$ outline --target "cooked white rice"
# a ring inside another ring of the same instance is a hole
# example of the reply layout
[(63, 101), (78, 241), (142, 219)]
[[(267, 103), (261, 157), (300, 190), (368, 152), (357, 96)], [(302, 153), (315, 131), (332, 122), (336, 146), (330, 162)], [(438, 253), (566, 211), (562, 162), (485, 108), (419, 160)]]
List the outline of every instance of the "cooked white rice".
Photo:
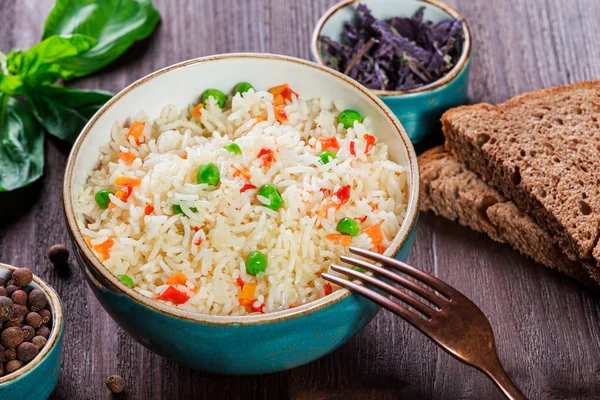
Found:
[[(167, 106), (154, 121), (141, 112), (134, 118), (145, 123), (144, 143), (138, 144), (128, 133), (128, 128), (114, 124), (109, 145), (101, 150), (98, 168), (90, 172), (88, 181), (78, 189), (76, 209), (81, 230), (93, 248), (111, 238), (115, 241), (104, 264), (116, 275), (127, 275), (134, 281), (136, 291), (154, 299), (168, 288), (167, 279), (180, 271), (187, 277), (187, 284), (175, 287), (192, 298), (176, 307), (205, 314), (243, 315), (255, 312), (264, 304), (263, 312), (274, 312), (318, 299), (324, 295), (326, 282), (319, 277), (346, 249), (337, 241), (326, 239), (327, 234), (337, 234), (336, 226), (342, 217), (365, 218), (358, 235), (352, 238), (352, 246), (370, 249), (374, 247), (364, 228), (379, 222), (385, 235), (382, 245), (386, 247), (398, 231), (406, 211), (407, 195), (406, 175), (403, 168), (388, 159), (388, 147), (380, 141), (365, 155), (365, 136), (369, 129), (369, 118), (347, 130), (336, 121), (340, 111), (335, 103), (322, 99), (305, 100), (294, 97), (285, 107), (288, 119), (280, 124), (275, 118), (272, 105), (273, 97), (269, 92), (251, 90), (242, 96), (236, 94), (221, 111), (212, 98), (198, 117), (191, 117), (192, 106), (180, 111), (173, 105)], [(125, 203), (112, 195), (113, 208), (101, 209), (94, 200), (95, 193), (102, 189), (119, 190), (114, 181), (118, 176), (136, 177), (142, 179)], [(260, 204), (256, 190), (239, 191), (247, 182), (259, 187), (268, 183), (276, 184), (285, 202), (276, 212)], [(213, 162), (220, 169), (220, 184), (217, 188), (195, 183), (198, 165)], [(266, 271), (255, 276), (246, 273), (245, 262), (248, 253), (257, 249), (269, 257)], [(338, 209), (330, 208), (325, 219), (318, 214), (323, 204), (340, 201), (330, 194), (345, 185), (351, 185), (351, 199)], [(322, 151), (320, 137), (328, 138), (336, 135), (340, 148), (335, 159), (324, 165), (317, 155)], [(241, 290), (238, 277), (244, 282), (257, 284), (252, 307), (242, 306), (238, 299)], [(263, 147), (274, 151), (275, 161), (266, 169), (257, 155)], [(240, 146), (244, 155), (234, 155), (223, 148), (232, 141)], [(132, 163), (118, 159), (119, 152), (130, 152), (137, 157)], [(250, 180), (234, 172), (246, 168), (251, 175)], [(173, 213), (172, 205), (180, 205), (185, 215)], [(350, 154), (350, 141), (355, 141), (356, 157)], [(268, 120), (257, 123), (253, 116), (264, 115)], [(145, 215), (146, 205), (155, 207), (149, 215)]]

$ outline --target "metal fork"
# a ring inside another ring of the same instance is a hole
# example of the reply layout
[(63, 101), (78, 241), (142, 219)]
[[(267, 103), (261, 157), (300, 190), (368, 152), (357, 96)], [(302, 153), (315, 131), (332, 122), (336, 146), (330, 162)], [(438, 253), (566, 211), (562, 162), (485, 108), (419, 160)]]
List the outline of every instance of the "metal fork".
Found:
[(513, 384), (500, 363), (496, 350), (494, 336), (490, 323), (483, 313), (474, 303), (461, 293), (441, 280), (403, 262), (366, 250), (350, 247), (350, 252), (390, 267), (415, 279), (429, 288), (420, 285), (392, 271), (355, 258), (341, 256), (342, 261), (378, 275), (415, 293), (430, 304), (424, 302), (379, 279), (357, 270), (336, 265), (331, 265), (332, 270), (356, 279), (391, 295), (419, 312), (422, 316), (372, 289), (337, 276), (325, 273), (321, 275), (326, 280), (356, 292), (401, 317), (419, 330), (455, 358), (478, 369), (487, 375), (508, 398), (518, 400), (526, 398), (518, 388)]

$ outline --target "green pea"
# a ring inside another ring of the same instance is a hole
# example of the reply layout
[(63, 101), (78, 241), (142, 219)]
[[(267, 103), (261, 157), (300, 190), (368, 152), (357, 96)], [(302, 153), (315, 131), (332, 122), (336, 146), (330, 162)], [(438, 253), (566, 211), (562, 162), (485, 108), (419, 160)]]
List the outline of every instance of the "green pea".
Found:
[(222, 108), (225, 106), (226, 99), (226, 95), (222, 92), (220, 90), (214, 89), (208, 89), (203, 92), (202, 97), (202, 102), (206, 108), (208, 97), (212, 97), (216, 100), (219, 107)]
[(246, 272), (249, 274), (254, 276), (261, 272), (265, 272), (267, 265), (267, 258), (262, 252), (256, 251), (252, 251), (248, 256), (246, 260)]
[(240, 82), (236, 87), (234, 91), (234, 93), (238, 93), (242, 94), (247, 92), (251, 89), (254, 89), (253, 85), (247, 82)]
[(337, 158), (336, 154), (328, 150), (324, 150), (318, 155), (321, 160), (323, 164), (328, 164), (330, 160), (331, 159), (335, 159)]
[(235, 143), (231, 143), (223, 147), (231, 153), (233, 154), (242, 155), (242, 151), (240, 147), (240, 146)]
[[(365, 269), (355, 266), (351, 268), (354, 270), (362, 273), (364, 273), (367, 271)], [(348, 277), (349, 280), (352, 281), (355, 279), (352, 277)]]
[(283, 200), (278, 189), (275, 185), (271, 184), (266, 184), (259, 189), (258, 194), (259, 195), (269, 200), (269, 204), (262, 203), (266, 207), (275, 210), (279, 209), (283, 204)]
[(212, 163), (206, 163), (208, 164), (203, 164), (198, 167), (196, 176), (198, 184), (205, 183), (213, 186), (217, 186), (220, 181), (220, 173), (218, 168)]
[(356, 236), (359, 232), (360, 226), (358, 222), (351, 218), (346, 217), (341, 219), (337, 225), (336, 229), (339, 233), (344, 234), (350, 235), (352, 237)]
[(353, 128), (355, 120), (362, 124), (363, 118), (357, 111), (351, 110), (346, 110), (339, 114), (338, 118), (338, 122), (343, 124), (344, 127), (348, 129), (349, 128)]
[[(180, 205), (178, 205), (174, 204), (173, 206), (172, 204), (172, 209), (175, 214), (183, 214), (185, 215)], [(193, 212), (197, 212), (197, 208), (193, 207), (190, 207), (190, 210)]]
[(135, 286), (133, 280), (129, 276), (125, 275), (118, 275), (117, 278), (128, 286), (132, 288)]
[(113, 192), (109, 190), (99, 190), (95, 195), (95, 200), (99, 207), (103, 209), (107, 209), (111, 201), (109, 197), (110, 194), (113, 194)]

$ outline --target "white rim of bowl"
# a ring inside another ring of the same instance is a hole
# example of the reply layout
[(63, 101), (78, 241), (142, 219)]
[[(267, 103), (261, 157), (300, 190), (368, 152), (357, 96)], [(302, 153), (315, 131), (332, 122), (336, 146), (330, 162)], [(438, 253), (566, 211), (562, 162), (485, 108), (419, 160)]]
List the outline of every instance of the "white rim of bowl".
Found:
[[(461, 55), (456, 64), (450, 71), (441, 78), (435, 81), (421, 87), (405, 91), (397, 91), (374, 89), (368, 89), (379, 97), (402, 96), (431, 91), (445, 85), (457, 77), (460, 72), (465, 68), (470, 58), (471, 50), (471, 33), (470, 28), (465, 18), (453, 7), (445, 3), (435, 0), (417, 0), (431, 5), (438, 8), (462, 22), (465, 39)], [(328, 67), (323, 58), (319, 49), (319, 37), (324, 26), (331, 16), (343, 8), (354, 3), (363, 2), (366, 0), (344, 0), (328, 9), (325, 13), (319, 20), (313, 31), (311, 39), (311, 52), (313, 57), (317, 63), (323, 66)]]
[(70, 233), (83, 258), (121, 293), (154, 310), (171, 316), (196, 322), (218, 325), (246, 325), (276, 322), (299, 317), (335, 303), (350, 295), (349, 291), (343, 288), (316, 300), (291, 309), (263, 314), (240, 316), (225, 316), (205, 314), (183, 310), (146, 297), (123, 283), (109, 270), (103, 264), (87, 245), (79, 229), (74, 211), (71, 192), (75, 161), (91, 129), (102, 114), (111, 107), (123, 96), (137, 87), (157, 77), (174, 70), (200, 63), (229, 59), (249, 59), (276, 60), (294, 63), (319, 70), (345, 82), (366, 95), (382, 112), (394, 126), (407, 151), (408, 159), (408, 173), (411, 182), (406, 215), (399, 231), (384, 254), (392, 257), (406, 242), (417, 221), (419, 209), (419, 173), (416, 153), (407, 133), (393, 112), (376, 96), (368, 89), (340, 72), (313, 62), (292, 57), (265, 53), (228, 53), (192, 59), (169, 66), (152, 73), (134, 82), (119, 92), (111, 99), (90, 119), (75, 142), (69, 156), (63, 181), (63, 201), (65, 216)]

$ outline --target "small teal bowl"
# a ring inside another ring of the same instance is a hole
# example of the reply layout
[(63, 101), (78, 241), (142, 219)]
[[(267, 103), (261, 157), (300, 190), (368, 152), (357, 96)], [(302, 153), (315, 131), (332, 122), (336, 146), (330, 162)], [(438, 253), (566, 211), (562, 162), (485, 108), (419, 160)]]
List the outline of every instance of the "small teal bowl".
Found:
[(425, 7), (424, 16), (425, 20), (437, 22), (451, 18), (462, 20), (465, 39), (461, 56), (455, 66), (442, 78), (425, 86), (408, 91), (370, 90), (375, 94), (395, 113), (406, 130), (412, 142), (416, 144), (424, 139), (430, 134), (441, 131), (440, 117), (447, 109), (465, 104), (467, 100), (468, 83), (471, 60), (471, 33), (466, 21), (458, 11), (447, 4), (434, 0), (345, 0), (331, 7), (318, 22), (313, 32), (311, 43), (311, 51), (314, 60), (320, 64), (327, 66), (322, 56), (319, 36), (328, 36), (337, 41), (341, 41), (344, 21), (352, 20), (356, 13), (356, 7), (361, 3), (366, 4), (371, 10), (374, 17), (381, 19), (386, 19), (399, 16), (408, 17), (413, 15), (419, 7)]
[(419, 180), (417, 160), (411, 142), (394, 114), (374, 95), (361, 85), (340, 73), (311, 62), (284, 56), (265, 54), (225, 54), (187, 61), (156, 72), (134, 83), (116, 95), (91, 119), (74, 145), (67, 166), (63, 186), (63, 196), (66, 220), (86, 279), (94, 294), (113, 319), (136, 340), (157, 354), (193, 368), (221, 374), (243, 375), (269, 373), (288, 369), (317, 359), (339, 347), (366, 326), (379, 310), (378, 306), (345, 290), (339, 290), (325, 297), (289, 310), (260, 315), (238, 316), (217, 316), (188, 312), (145, 297), (116, 278), (87, 246), (80, 230), (74, 208), (78, 186), (86, 180), (88, 171), (95, 167), (100, 148), (108, 143), (112, 123), (124, 123), (141, 109), (149, 115), (158, 115), (165, 104), (174, 104), (180, 108), (196, 102), (204, 89), (211, 87), (227, 90), (242, 81), (248, 81), (258, 88), (268, 88), (285, 82), (306, 98), (325, 97), (337, 101), (341, 108), (354, 108), (371, 119), (372, 133), (389, 146), (391, 159), (405, 166), (407, 172), (408, 206), (404, 222), (385, 254), (406, 260), (413, 241), (418, 212)]
[[(56, 292), (47, 284), (34, 274), (34, 280), (31, 285), (44, 291), (46, 295), (51, 308), (53, 325), (49, 339), (38, 355), (28, 364), (11, 374), (0, 377), (0, 400), (48, 399), (58, 382), (61, 366), (63, 333), (64, 328), (62, 304)], [(0, 277), (6, 278), (16, 267), (0, 263)]]

